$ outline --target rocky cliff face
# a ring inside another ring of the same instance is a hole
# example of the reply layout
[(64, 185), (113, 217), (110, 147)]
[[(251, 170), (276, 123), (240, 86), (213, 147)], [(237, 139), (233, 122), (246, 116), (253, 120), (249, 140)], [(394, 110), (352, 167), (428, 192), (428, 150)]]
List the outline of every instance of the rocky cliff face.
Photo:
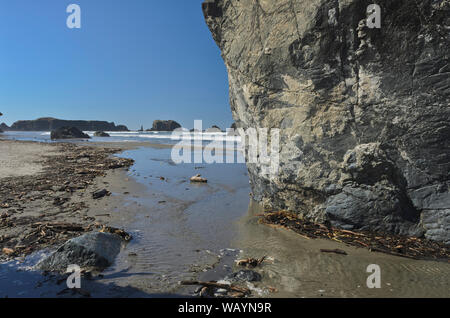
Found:
[(36, 120), (28, 120), (18, 121), (12, 124), (9, 130), (18, 131), (49, 131), (65, 127), (75, 127), (83, 131), (128, 131), (127, 127), (123, 125), (116, 125), (112, 123), (104, 121), (95, 121), (73, 120), (63, 120), (52, 118), (40, 118)]
[[(232, 113), (238, 128), (261, 127), (281, 129), (280, 172), (277, 177), (265, 177), (258, 165), (248, 165), (254, 197), (270, 208), (294, 210), (313, 220), (348, 229), (373, 230), (421, 236), (450, 243), (450, 71), (449, 58), (450, 2), (446, 0), (369, 0), (207, 0), (203, 5), (205, 19), (219, 47), (228, 70)], [(367, 28), (367, 6), (375, 2), (381, 6), (381, 29)]]

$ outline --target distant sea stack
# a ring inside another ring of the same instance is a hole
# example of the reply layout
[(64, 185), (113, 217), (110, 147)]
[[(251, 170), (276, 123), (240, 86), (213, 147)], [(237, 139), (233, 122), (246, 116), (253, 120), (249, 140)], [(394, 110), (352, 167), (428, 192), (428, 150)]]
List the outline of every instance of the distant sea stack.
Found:
[[(448, 30), (450, 1), (414, 0), (351, 0), (339, 1), (317, 0), (261, 1), (209, 0), (202, 3), (206, 21), (219, 48), (228, 71), (231, 111), (239, 128), (272, 128), (280, 130), (279, 174), (266, 175), (261, 164), (247, 164), (254, 199), (261, 202), (270, 210), (291, 210), (311, 220), (350, 230), (366, 230), (418, 236), (450, 243), (450, 61), (449, 50), (450, 34)], [(368, 6), (375, 2), (381, 9), (381, 28), (374, 28), (367, 14)]]
[(6, 123), (1, 123), (0, 125), (0, 129), (4, 131), (10, 130), (10, 127), (5, 124)]
[(63, 120), (52, 118), (40, 118), (35, 120), (24, 120), (16, 122), (8, 129), (14, 131), (50, 131), (58, 129), (64, 127), (75, 127), (82, 131), (128, 131), (127, 127), (123, 125), (116, 125), (112, 122), (100, 121), (69, 120)]
[(173, 131), (178, 128), (181, 128), (181, 125), (175, 121), (171, 120), (154, 120), (152, 128), (148, 131)]

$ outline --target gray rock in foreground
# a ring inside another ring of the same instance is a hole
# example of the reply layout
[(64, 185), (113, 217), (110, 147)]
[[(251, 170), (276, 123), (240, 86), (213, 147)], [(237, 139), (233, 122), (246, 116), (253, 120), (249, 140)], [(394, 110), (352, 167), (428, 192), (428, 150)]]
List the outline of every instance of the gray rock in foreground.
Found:
[(228, 275), (223, 279), (232, 283), (248, 282), (252, 282), (261, 281), (262, 277), (260, 274), (254, 271), (250, 270), (241, 270), (239, 271)]
[(311, 220), (353, 230), (369, 230), (419, 236), (450, 243), (450, 93), (449, 17), (450, 2), (442, 0), (381, 0), (376, 2), (381, 8), (382, 25), (380, 29), (367, 27), (367, 7), (374, 1), (354, 0), (337, 1), (321, 0), (240, 1), (230, 0), (208, 0), (203, 3), (204, 17), (221, 52), (228, 71), (231, 110), (238, 128), (280, 128), (280, 170), (277, 176), (265, 175), (260, 164), (249, 164), (248, 169), (254, 198), (270, 209), (284, 209), (296, 212)]
[(110, 266), (114, 261), (121, 249), (123, 241), (118, 235), (108, 233), (92, 232), (70, 240), (65, 243), (60, 247), (51, 255), (40, 262), (37, 266), (40, 270), (55, 272), (66, 272), (68, 265), (78, 265), (81, 269), (101, 271)]

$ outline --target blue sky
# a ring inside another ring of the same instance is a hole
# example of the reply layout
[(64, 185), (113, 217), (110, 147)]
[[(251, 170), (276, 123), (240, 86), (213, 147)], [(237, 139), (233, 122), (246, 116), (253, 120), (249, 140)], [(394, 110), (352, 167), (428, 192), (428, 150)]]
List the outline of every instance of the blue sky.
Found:
[[(4, 115), (0, 120), (10, 124), (16, 120), (49, 117), (65, 119), (105, 120), (127, 125), (131, 129), (138, 129), (141, 124), (148, 129), (155, 119), (174, 119), (187, 128), (193, 127), (194, 119), (202, 119), (206, 127), (216, 124), (224, 128), (229, 127), (232, 121), (228, 98), (228, 87), (226, 70), (219, 51), (205, 23), (201, 9), (201, 0), (174, 0), (168, 1), (150, 0), (0, 0), (0, 110)], [(66, 7), (73, 2), (81, 7), (81, 29), (69, 29), (66, 25)]]

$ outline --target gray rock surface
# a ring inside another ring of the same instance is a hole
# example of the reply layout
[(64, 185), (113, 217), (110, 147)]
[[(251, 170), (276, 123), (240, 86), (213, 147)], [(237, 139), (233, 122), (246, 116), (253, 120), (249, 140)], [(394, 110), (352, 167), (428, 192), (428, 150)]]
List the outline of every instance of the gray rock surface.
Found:
[(260, 274), (254, 271), (250, 270), (241, 270), (228, 275), (223, 279), (232, 283), (252, 282), (261, 281), (262, 277)]
[(66, 272), (68, 265), (78, 265), (81, 269), (101, 271), (108, 267), (114, 262), (115, 258), (120, 251), (123, 240), (118, 235), (98, 232), (91, 232), (76, 238), (69, 240), (60, 247), (51, 255), (40, 262), (37, 266), (40, 270), (56, 272)]
[(228, 71), (231, 109), (238, 128), (280, 128), (280, 170), (277, 176), (264, 175), (259, 164), (248, 164), (254, 198), (269, 208), (295, 211), (314, 221), (329, 222), (333, 225), (355, 230), (365, 229), (420, 236), (450, 243), (450, 66), (449, 62), (450, 24), (450, 2), (446, 0), (380, 0), (382, 23), (380, 30), (366, 27), (368, 0), (207, 0), (202, 5), (206, 21), (219, 48)]
[(84, 133), (77, 128), (75, 127), (64, 127), (51, 131), (51, 138), (52, 140), (65, 139), (90, 139), (90, 136)]

